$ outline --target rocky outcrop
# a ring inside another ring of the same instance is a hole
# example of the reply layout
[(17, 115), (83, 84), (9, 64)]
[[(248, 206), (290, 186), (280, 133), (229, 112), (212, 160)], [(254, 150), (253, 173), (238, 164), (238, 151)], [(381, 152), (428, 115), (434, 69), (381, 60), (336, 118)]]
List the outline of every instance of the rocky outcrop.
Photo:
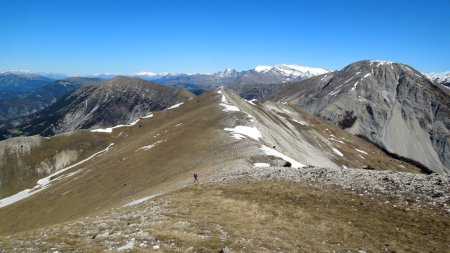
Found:
[(416, 161), (434, 172), (443, 173), (450, 173), (450, 92), (442, 86), (434, 83), (429, 79), (411, 67), (403, 64), (380, 61), (361, 61), (352, 64), (339, 71), (315, 77), (293, 84), (287, 85), (274, 95), (271, 99), (295, 102), (308, 112), (325, 118), (346, 129), (353, 134), (362, 136), (383, 148), (388, 152)]

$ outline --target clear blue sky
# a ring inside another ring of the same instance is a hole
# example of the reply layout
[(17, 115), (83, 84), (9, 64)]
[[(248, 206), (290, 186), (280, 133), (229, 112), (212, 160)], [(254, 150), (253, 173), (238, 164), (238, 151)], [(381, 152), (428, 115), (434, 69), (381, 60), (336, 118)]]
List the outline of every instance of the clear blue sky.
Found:
[(129, 73), (140, 71), (165, 72), (214, 72), (230, 66), (239, 70), (252, 68), (258, 65), (271, 65), (281, 63), (290, 63), (330, 69), (339, 69), (355, 61), (363, 59), (381, 59), (407, 63), (422, 71), (450, 71), (450, 0), (408, 1), (383, 0), (371, 1), (322, 1), (318, 0), (302, 1), (255, 1), (235, 0), (181, 1), (162, 0), (134, 1), (66, 0), (50, 1), (0, 0), (0, 69), (26, 69), (36, 72), (56, 72), (74, 75), (102, 72)]

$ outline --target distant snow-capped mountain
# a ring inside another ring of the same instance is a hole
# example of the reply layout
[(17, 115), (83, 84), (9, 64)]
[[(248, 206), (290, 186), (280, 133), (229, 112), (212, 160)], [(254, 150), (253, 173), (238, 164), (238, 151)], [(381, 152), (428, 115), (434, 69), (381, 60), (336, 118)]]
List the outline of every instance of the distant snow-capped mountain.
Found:
[(305, 77), (310, 77), (327, 73), (329, 72), (328, 70), (321, 68), (314, 68), (296, 65), (290, 64), (278, 64), (280, 65), (270, 66), (258, 66), (254, 69), (256, 72), (263, 73), (274, 72), (279, 73), (283, 75), (288, 76), (292, 78)]
[(248, 70), (240, 71), (230, 68), (211, 74), (182, 74), (166, 75), (160, 78), (153, 79), (154, 81), (165, 84), (184, 87), (189, 86), (209, 87), (226, 86), (231, 86), (252, 84), (280, 84), (299, 79), (303, 79), (330, 72), (329, 71), (321, 68), (314, 68), (301, 66), (290, 64), (279, 64), (281, 65), (269, 66), (257, 66), (256, 68)]
[(428, 77), (431, 80), (439, 83), (444, 85), (445, 86), (450, 87), (450, 71), (446, 71), (446, 72), (439, 73), (431, 72), (424, 73), (424, 75)]

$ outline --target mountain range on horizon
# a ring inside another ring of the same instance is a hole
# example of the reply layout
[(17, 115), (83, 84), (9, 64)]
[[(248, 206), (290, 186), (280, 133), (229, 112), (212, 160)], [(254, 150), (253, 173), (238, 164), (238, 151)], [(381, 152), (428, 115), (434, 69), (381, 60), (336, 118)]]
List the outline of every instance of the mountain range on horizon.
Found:
[[(388, 151), (407, 158), (413, 157), (425, 168), (433, 168), (432, 171), (445, 172), (450, 166), (449, 142), (446, 133), (449, 128), (445, 115), (449, 114), (446, 98), (449, 90), (433, 91), (439, 84), (407, 65), (377, 60), (355, 62), (339, 71), (330, 72), (324, 69), (303, 67), (293, 65), (259, 66), (252, 70), (239, 72), (229, 69), (210, 75), (201, 74), (187, 75), (171, 75), (148, 82), (140, 78), (118, 77), (111, 79), (68, 79), (81, 81), (85, 83), (74, 84), (68, 81), (52, 82), (52, 86), (44, 86), (46, 90), (53, 90), (48, 87), (65, 87), (59, 94), (60, 101), (54, 98), (32, 114), (26, 113), (5, 122), (0, 122), (0, 132), (4, 138), (23, 135), (41, 134), (47, 136), (82, 128), (99, 127), (112, 127), (116, 125), (129, 123), (151, 111), (164, 109), (176, 102), (169, 99), (169, 103), (153, 102), (158, 96), (151, 95), (146, 103), (154, 103), (153, 109), (141, 105), (144, 101), (134, 99), (151, 90), (166, 86), (181, 88), (206, 90), (222, 86), (228, 87), (246, 99), (286, 101), (301, 101), (300, 106), (309, 113), (320, 115), (340, 126), (375, 143)], [(414, 101), (417, 105), (408, 108), (411, 90), (404, 94), (392, 92), (401, 80), (406, 80), (421, 94), (420, 98), (427, 96), (425, 101)], [(405, 118), (409, 111), (415, 111), (416, 117), (393, 123), (387, 115), (392, 114), (394, 105), (399, 110), (398, 114)], [(395, 139), (402, 135), (385, 133), (387, 128), (394, 132), (407, 127), (415, 130), (404, 136), (402, 141)], [(120, 109), (121, 113), (107, 113), (103, 108), (118, 108), (120, 103), (125, 110)], [(387, 87), (383, 94), (371, 95), (372, 87), (379, 87), (376, 91), (382, 91), (381, 87)], [(425, 146), (415, 149), (408, 148), (419, 139)], [(376, 77), (376, 82), (370, 84), (361, 91), (370, 76)], [(441, 96), (441, 92), (446, 95), (432, 104), (428, 98)], [(328, 95), (314, 95), (322, 86)], [(118, 102), (124, 95), (134, 98), (129, 101)], [(138, 87), (153, 86), (142, 93)], [(34, 80), (39, 77), (28, 73), (25, 76)], [(362, 100), (372, 102), (359, 108)], [(111, 93), (116, 84), (121, 88), (115, 93)], [(431, 87), (430, 91), (426, 91), (422, 88), (417, 89), (420, 81), (420, 87)], [(327, 104), (334, 105), (329, 109), (320, 109)], [(430, 111), (420, 111), (416, 108), (431, 108)], [(439, 124), (433, 123), (436, 119), (443, 123), (444, 128)], [(351, 80), (361, 75), (365, 76), (359, 79)], [(395, 102), (399, 96), (403, 96), (399, 102)], [(357, 129), (353, 125), (364, 124)], [(360, 94), (355, 99), (351, 94)], [(340, 99), (346, 102), (331, 102)], [(290, 98), (286, 100), (286, 94), (290, 94)], [(136, 111), (136, 106), (144, 108)], [(409, 140), (411, 145), (403, 145)], [(326, 90), (336, 86), (335, 90)], [(391, 126), (386, 126), (387, 122), (391, 122)]]
[[(327, 72), (333, 72), (333, 70), (328, 70), (324, 68), (309, 67), (293, 64), (278, 64), (273, 66), (259, 65), (252, 69), (239, 71), (232, 68), (227, 68), (224, 70), (212, 73), (187, 73), (165, 72), (160, 73), (148, 71), (139, 71), (131, 74), (119, 73), (99, 73), (80, 75), (73, 75), (73, 76), (61, 73), (43, 72), (34, 72), (27, 70), (10, 70), (0, 69), (0, 74), (13, 74), (32, 77), (39, 76), (55, 80), (61, 80), (70, 77), (83, 77), (109, 79), (118, 76), (138, 77), (147, 80), (156, 80), (162, 82), (168, 82), (179, 77), (191, 78), (211, 76), (220, 76), (224, 77), (231, 73), (237, 73), (236, 76), (243, 75), (249, 72), (266, 73), (277, 73), (279, 76), (278, 83), (292, 81), (298, 78), (306, 78), (326, 73)], [(446, 71), (442, 72), (421, 72), (426, 76), (433, 81), (438, 82), (446, 86), (450, 86), (450, 71)], [(262, 80), (262, 83), (267, 83), (267, 80)]]

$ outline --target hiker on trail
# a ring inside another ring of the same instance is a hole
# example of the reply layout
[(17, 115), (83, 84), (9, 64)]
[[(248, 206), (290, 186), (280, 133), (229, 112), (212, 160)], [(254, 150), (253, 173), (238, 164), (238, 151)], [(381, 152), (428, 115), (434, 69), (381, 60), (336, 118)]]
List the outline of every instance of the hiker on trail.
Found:
[(195, 173), (194, 176), (194, 182), (198, 181), (198, 174)]

